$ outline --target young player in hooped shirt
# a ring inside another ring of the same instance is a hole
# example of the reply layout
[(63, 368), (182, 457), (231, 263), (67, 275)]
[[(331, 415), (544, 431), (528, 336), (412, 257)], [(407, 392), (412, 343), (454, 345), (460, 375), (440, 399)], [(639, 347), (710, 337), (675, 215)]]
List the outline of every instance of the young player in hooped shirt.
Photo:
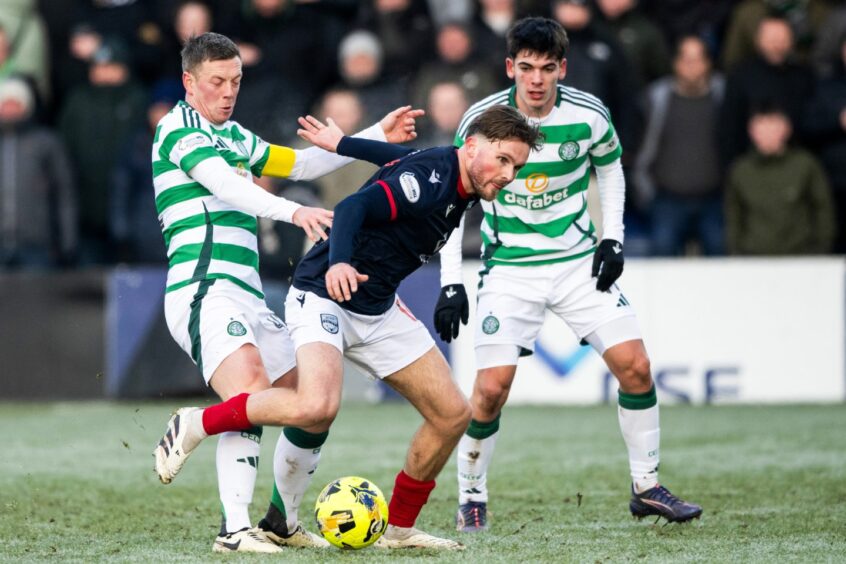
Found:
[[(187, 40), (182, 53), (186, 96), (158, 124), (151, 155), (157, 209), (168, 251), (169, 265), (165, 301), (165, 316), (172, 336), (199, 367), (206, 382), (224, 401), (242, 392), (254, 392), (274, 386), (296, 387), (296, 372), (293, 346), (285, 325), (266, 306), (258, 271), (256, 216), (291, 222), (303, 228), (312, 240), (325, 236), (323, 229), (331, 224), (332, 212), (317, 208), (309, 208), (269, 194), (251, 182), (253, 174), (297, 178), (313, 178), (337, 169), (352, 160), (315, 148), (300, 151), (267, 143), (231, 119), (243, 74), (237, 45), (223, 35), (209, 33)], [(286, 429), (280, 436), (274, 456), (274, 493), (266, 519), (253, 529), (248, 510), (253, 496), (260, 446), (261, 426), (219, 436), (216, 463), (223, 520), (212, 550), (223, 552), (280, 552), (279, 546), (321, 546), (329, 543), (304, 529), (297, 518), (297, 501), (277, 491), (280, 479), (308, 475), (309, 467), (291, 468), (287, 462), (290, 452), (301, 452), (297, 429)], [(414, 138), (414, 118), (420, 113), (407, 107), (392, 111), (381, 123), (362, 132), (378, 139), (408, 140)], [(166, 436), (156, 448), (155, 454), (159, 460), (173, 445)], [(160, 472), (160, 479), (167, 484), (172, 477)]]
[[(389, 508), (389, 528), (375, 545), (384, 548), (416, 547), (461, 550), (462, 544), (417, 530), (413, 525), (435, 484), (435, 479), (470, 421), (470, 408), (426, 328), (395, 295), (400, 282), (439, 251), (458, 224), (464, 211), (479, 200), (491, 201), (513, 179), (539, 141), (538, 131), (515, 109), (499, 105), (480, 114), (468, 128), (466, 143), (459, 149), (451, 146), (414, 151), (399, 146), (341, 136), (340, 130), (329, 120), (329, 128), (312, 118), (301, 120), (303, 136), (321, 147), (383, 165), (363, 188), (337, 205), (329, 240), (315, 245), (298, 265), (286, 303), (286, 318), (295, 348), (299, 377), (297, 389), (272, 389), (250, 394), (241, 394), (207, 409), (183, 408), (176, 412), (169, 425), (173, 446), (159, 467), (172, 479), (201, 440), (211, 434), (243, 430), (255, 425), (292, 425), (301, 429), (315, 447), (321, 447), (340, 406), (344, 356), (373, 376), (381, 379), (411, 402), (424, 419), (414, 436), (402, 470), (397, 475)], [(308, 479), (288, 486), (288, 494), (303, 497)], [(315, 467), (316, 457), (303, 462)]]
[[(483, 253), (476, 313), (475, 344), (477, 374), (470, 400), (473, 412), (472, 422), (457, 448), (459, 507), (456, 517), (457, 529), (466, 533), (487, 528), (487, 476), (499, 428), (501, 410), (507, 400), (520, 356), (531, 354), (548, 309), (557, 315), (600, 354), (619, 383), (619, 424), (628, 450), (632, 485), (630, 512), (636, 516), (657, 515), (678, 523), (700, 516), (701, 507), (682, 501), (658, 483), (659, 421), (657, 400), (649, 362), (634, 312), (615, 282), (623, 270), (623, 216), (625, 185), (620, 159), (621, 148), (607, 109), (599, 99), (585, 92), (558, 84), (567, 74), (567, 34), (557, 22), (543, 18), (527, 18), (516, 22), (507, 35), (506, 72), (515, 85), (478, 102), (465, 113), (454, 143), (461, 147), (473, 118), (492, 107), (507, 106), (518, 109), (545, 134), (541, 149), (532, 152), (527, 164), (493, 201), (482, 201), (484, 216), (482, 227)], [(461, 231), (460, 227), (441, 253), (441, 293), (435, 310), (435, 327), (446, 342), (457, 336), (460, 322), (467, 323), (469, 306), (461, 275)], [(597, 175), (603, 219), (603, 238), (598, 243), (587, 209), (587, 191), (592, 166)]]

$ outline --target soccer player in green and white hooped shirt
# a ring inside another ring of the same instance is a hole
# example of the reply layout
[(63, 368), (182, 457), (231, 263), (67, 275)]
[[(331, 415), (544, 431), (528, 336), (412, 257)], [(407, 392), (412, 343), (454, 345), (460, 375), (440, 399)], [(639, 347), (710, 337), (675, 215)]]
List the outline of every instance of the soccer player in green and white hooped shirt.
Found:
[[(291, 222), (304, 229), (311, 240), (327, 237), (322, 227), (331, 225), (332, 212), (318, 208), (308, 208), (267, 193), (252, 182), (253, 175), (312, 179), (339, 168), (353, 160), (315, 148), (301, 151), (269, 144), (231, 119), (242, 77), (241, 60), (237, 46), (223, 35), (208, 33), (189, 39), (182, 50), (183, 80), (187, 95), (158, 124), (151, 152), (156, 204), (168, 251), (169, 267), (165, 298), (165, 316), (171, 335), (200, 368), (206, 382), (224, 400), (241, 393), (261, 391), (270, 387), (295, 387), (297, 380), (293, 347), (286, 325), (266, 307), (258, 272), (257, 216)], [(329, 546), (325, 540), (303, 529), (296, 512), (326, 437), (288, 426), (279, 437), (274, 457), (274, 488), (270, 508), (258, 528), (252, 528), (248, 510), (254, 490), (260, 447), (261, 427), (255, 427), (248, 432), (221, 434), (218, 444), (216, 461), (223, 518), (220, 532), (213, 545), (214, 552), (281, 552), (280, 546)], [(401, 142), (414, 138), (414, 119), (423, 112), (402, 106), (359, 135), (373, 139)], [(182, 448), (175, 443), (176, 429), (170, 429), (154, 451), (160, 481), (168, 484), (173, 478), (162, 462), (168, 452)]]
[[(461, 147), (468, 123), (486, 108), (500, 103), (515, 106), (546, 135), (543, 149), (531, 152), (528, 163), (493, 202), (482, 202), (483, 268), (480, 275), (475, 334), (477, 375), (470, 401), (474, 416), (457, 449), (459, 508), (456, 518), (458, 530), (468, 532), (486, 529), (488, 494), (486, 476), (493, 454), (502, 410), (515, 375), (519, 356), (531, 355), (547, 309), (560, 317), (601, 355), (619, 382), (618, 418), (629, 455), (632, 486), (630, 509), (634, 516), (658, 515), (679, 523), (700, 516), (701, 507), (682, 501), (658, 484), (659, 417), (657, 399), (649, 363), (634, 312), (615, 282), (623, 271), (623, 216), (625, 184), (620, 160), (621, 148), (608, 111), (600, 100), (585, 92), (558, 84), (566, 75), (567, 34), (557, 22), (543, 18), (527, 18), (516, 22), (509, 31), (506, 71), (515, 86), (481, 100), (467, 111), (457, 131), (455, 144)], [(461, 321), (467, 322), (469, 307), (461, 276), (461, 227), (457, 228), (441, 253), (441, 293), (435, 311), (435, 328), (446, 342), (457, 336)], [(596, 172), (603, 218), (603, 239), (598, 242), (587, 209), (587, 192), (592, 167)]]

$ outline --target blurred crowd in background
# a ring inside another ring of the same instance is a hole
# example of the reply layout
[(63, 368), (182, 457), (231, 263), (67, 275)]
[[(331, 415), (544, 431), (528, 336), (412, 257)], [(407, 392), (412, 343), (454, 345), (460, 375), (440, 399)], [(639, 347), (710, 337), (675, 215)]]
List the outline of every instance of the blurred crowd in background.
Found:
[[(417, 146), (450, 145), (463, 112), (473, 103), (512, 84), (505, 74), (505, 33), (514, 21), (529, 14), (550, 17), (562, 23), (570, 38), (565, 83), (598, 96), (608, 106), (623, 146), (627, 180), (626, 245), (629, 256), (810, 255), (846, 252), (846, 3), (830, 0), (98, 0), (3, 0), (0, 4), (0, 266), (3, 270), (72, 268), (123, 263), (163, 264), (167, 261), (153, 196), (150, 150), (156, 123), (183, 95), (179, 46), (188, 37), (210, 31), (226, 34), (239, 44), (245, 72), (234, 118), (272, 143), (299, 146), (296, 117), (307, 113), (332, 118), (348, 133), (372, 124), (392, 108), (409, 103), (426, 110)], [(370, 164), (358, 163), (313, 183), (257, 179), (265, 189), (305, 204), (332, 207), (373, 173)], [(260, 221), (262, 275), (284, 281), (303, 251), (303, 235), (291, 225)], [(466, 238), (466, 256), (478, 256), (478, 239)]]

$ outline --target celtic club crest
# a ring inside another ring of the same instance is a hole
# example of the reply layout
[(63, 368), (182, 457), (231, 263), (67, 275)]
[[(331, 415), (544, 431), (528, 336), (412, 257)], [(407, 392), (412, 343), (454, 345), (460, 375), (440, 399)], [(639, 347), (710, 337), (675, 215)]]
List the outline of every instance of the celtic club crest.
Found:
[(236, 336), (238, 337), (246, 335), (247, 331), (243, 324), (238, 321), (231, 321), (227, 328), (227, 332), (232, 336)]
[(482, 322), (482, 329), (484, 333), (489, 335), (497, 332), (500, 326), (498, 319), (492, 315), (488, 315)]
[(561, 144), (558, 151), (559, 155), (562, 160), (569, 161), (575, 159), (579, 154), (579, 145), (574, 141), (568, 141)]

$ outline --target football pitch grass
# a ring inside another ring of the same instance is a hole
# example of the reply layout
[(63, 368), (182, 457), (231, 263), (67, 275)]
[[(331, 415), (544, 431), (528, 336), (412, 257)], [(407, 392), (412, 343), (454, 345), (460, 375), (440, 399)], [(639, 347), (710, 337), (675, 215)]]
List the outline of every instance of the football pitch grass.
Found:
[[(282, 555), (216, 555), (210, 549), (220, 523), (214, 465), (214, 439), (202, 444), (172, 485), (162, 486), (153, 474), (151, 451), (163, 430), (170, 411), (184, 402), (177, 400), (164, 403), (110, 403), (0, 404), (4, 451), (0, 461), (0, 561), (105, 561), (182, 562), (284, 560), (289, 562), (372, 561), (503, 562), (846, 562), (846, 409), (843, 405), (767, 407), (665, 407), (662, 411), (662, 482), (674, 492), (705, 507), (702, 519), (683, 525), (636, 521), (628, 514), (628, 465), (614, 407), (506, 407), (490, 480), (491, 531), (472, 536), (453, 531), (456, 496), (454, 456), (449, 462), (417, 524), (426, 531), (459, 539), (468, 546), (464, 553), (409, 551), (289, 549)], [(388, 496), (419, 416), (405, 404), (370, 405), (345, 404), (332, 430), (300, 514), (311, 531), (314, 499), (325, 482), (350, 473), (372, 479)], [(272, 453), (278, 430), (265, 429), (252, 517), (257, 520), (264, 512), (271, 488)]]

